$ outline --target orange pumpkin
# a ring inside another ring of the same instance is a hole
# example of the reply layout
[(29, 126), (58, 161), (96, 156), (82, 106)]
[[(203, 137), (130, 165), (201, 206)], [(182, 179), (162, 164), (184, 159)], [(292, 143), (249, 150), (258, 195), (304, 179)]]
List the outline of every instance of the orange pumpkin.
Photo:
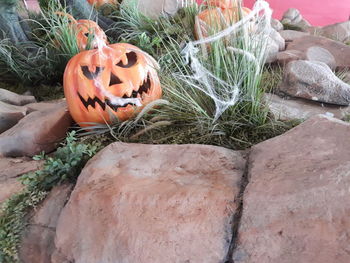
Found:
[(79, 20), (75, 20), (74, 17), (69, 14), (61, 12), (56, 12), (57, 15), (59, 15), (67, 17), (71, 23), (71, 24), (74, 28), (75, 33), (76, 31), (77, 44), (80, 51), (86, 50), (90, 37), (90, 44), (92, 48), (98, 48), (98, 45), (104, 44), (108, 44), (107, 36), (106, 35), (104, 31), (99, 27), (97, 23), (91, 20), (83, 19)]
[(241, 15), (239, 9), (240, 8), (227, 8), (223, 9), (217, 8), (207, 9), (198, 14), (196, 19), (195, 28), (195, 35), (196, 39), (205, 38), (214, 33), (221, 31), (230, 26), (236, 23), (240, 20), (241, 16), (247, 16), (251, 11), (249, 8), (243, 7), (241, 9)]
[(207, 6), (213, 6), (218, 7), (223, 9), (232, 8), (237, 8), (238, 6), (237, 0), (207, 0), (206, 3)]
[(100, 7), (105, 4), (117, 4), (117, 0), (86, 0), (88, 1), (90, 5), (95, 5), (97, 8)]
[(102, 48), (99, 50), (92, 50), (84, 51), (73, 57), (69, 62), (66, 67), (64, 75), (64, 91), (70, 113), (75, 121), (81, 126), (90, 126), (83, 122), (104, 123), (110, 123), (115, 117), (122, 121), (129, 119), (137, 113), (147, 104), (162, 97), (162, 91), (153, 59), (138, 48), (129, 44), (113, 44)]

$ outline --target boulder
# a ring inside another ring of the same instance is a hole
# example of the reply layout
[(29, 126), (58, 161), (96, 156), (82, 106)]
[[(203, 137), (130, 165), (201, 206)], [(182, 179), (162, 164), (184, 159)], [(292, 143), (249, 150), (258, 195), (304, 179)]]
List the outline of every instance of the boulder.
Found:
[(277, 54), (281, 51), (285, 49), (285, 41), (277, 31), (271, 28), (271, 30), (268, 41), (267, 48), (267, 56), (266, 63), (273, 63), (276, 59)]
[(308, 33), (304, 32), (297, 31), (293, 30), (284, 30), (279, 32), (282, 38), (284, 38), (286, 42), (290, 42), (302, 37), (310, 35)]
[(72, 189), (72, 185), (68, 184), (55, 187), (46, 198), (42, 204), (34, 211), (27, 227), (22, 235), (21, 239), (19, 252), (20, 262), (25, 263), (32, 263), (37, 262), (50, 263), (52, 254), (55, 249), (54, 240), (57, 221), (62, 209), (68, 200)]
[(59, 105), (58, 106), (49, 110), (32, 112), (19, 121), (17, 125), (6, 131), (0, 134), (0, 156), (10, 157), (29, 156), (33, 156), (43, 151), (48, 153), (55, 149), (60, 141), (65, 138), (65, 136), (72, 122), (71, 116), (68, 112), (66, 107)]
[(32, 96), (19, 95), (13, 92), (3, 89), (0, 88), (0, 101), (3, 102), (14, 105), (21, 106), (29, 103), (33, 103), (36, 102), (35, 98)]
[(350, 41), (350, 20), (343, 22), (334, 24), (323, 27), (317, 30), (317, 34), (334, 40), (342, 42), (346, 42)]
[(5, 131), (12, 127), (21, 119), (27, 114), (27, 108), (23, 106), (17, 106), (5, 103), (0, 101), (0, 134)]
[(280, 91), (291, 96), (296, 97), (332, 104), (341, 105), (349, 105), (350, 101), (350, 85), (339, 79), (325, 63), (310, 61), (299, 60), (290, 62), (286, 67), (282, 84), (278, 87)]
[(294, 50), (287, 50), (289, 51), (284, 51), (277, 53), (275, 62), (280, 65), (284, 66), (290, 62), (292, 61), (305, 59), (305, 58), (304, 54), (300, 51)]
[(350, 242), (350, 197), (349, 193), (350, 185), (350, 140), (348, 139), (350, 131), (350, 124), (345, 122), (325, 116), (316, 116), (284, 134), (259, 144), (253, 147), (249, 158), (249, 182), (245, 190), (243, 198), (243, 211), (238, 233), (238, 238), (232, 260), (236, 263), (282, 263), (307, 262), (328, 263), (332, 262), (343, 263), (350, 262), (349, 246)]
[(166, 262), (219, 263), (226, 259), (232, 236), (232, 221), (239, 203), (240, 186), (245, 163), (242, 153), (214, 146), (194, 145), (152, 145), (113, 143), (100, 152), (88, 162), (78, 179), (76, 186), (58, 221), (55, 242), (57, 249), (52, 258), (52, 263), (70, 262), (81, 263), (114, 262), (162, 263)]
[[(297, 38), (287, 43), (286, 50), (288, 51), (295, 50), (301, 52), (304, 54), (297, 59), (310, 59), (324, 62), (330, 61), (331, 68), (332, 66), (339, 70), (346, 69), (350, 68), (350, 46), (341, 43), (324, 37), (306, 35)], [(283, 36), (283, 30), (281, 35)]]
[(322, 114), (340, 119), (344, 119), (350, 116), (350, 106), (343, 107), (321, 103), (313, 101), (303, 99), (295, 98), (282, 98), (276, 95), (272, 94), (266, 94), (265, 99), (270, 111), (275, 117), (275, 119), (283, 121), (289, 121), (298, 119), (305, 120), (317, 115)]
[(48, 101), (36, 103), (31, 103), (26, 105), (27, 110), (28, 108), (28, 113), (30, 113), (34, 111), (46, 111), (58, 106), (65, 107), (67, 107), (67, 104), (65, 99), (59, 99), (61, 100)]
[(308, 21), (303, 18), (299, 10), (294, 8), (290, 8), (284, 13), (281, 21), (283, 25), (291, 27), (295, 27), (303, 31), (306, 31), (311, 25)]
[(28, 158), (0, 158), (0, 207), (3, 202), (14, 194), (22, 190), (24, 186), (18, 181), (18, 177), (24, 174), (38, 170), (42, 166), (42, 162), (32, 160)]
[(124, 0), (121, 5), (127, 5), (132, 6), (136, 4), (136, 8), (143, 14), (152, 18), (158, 18), (159, 16), (166, 15), (175, 15), (179, 8), (181, 8), (183, 4), (183, 1), (179, 0), (141, 0), (143, 1), (137, 0)]

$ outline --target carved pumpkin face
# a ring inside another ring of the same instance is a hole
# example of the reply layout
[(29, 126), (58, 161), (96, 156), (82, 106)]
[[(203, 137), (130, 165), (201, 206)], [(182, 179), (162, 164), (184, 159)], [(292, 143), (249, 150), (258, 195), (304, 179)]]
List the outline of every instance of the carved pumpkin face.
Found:
[(70, 112), (74, 120), (81, 126), (90, 126), (82, 122), (106, 123), (110, 123), (115, 117), (122, 121), (127, 120), (138, 112), (147, 104), (162, 97), (162, 92), (158, 76), (151, 58), (137, 47), (129, 44), (113, 44), (102, 48), (101, 50), (90, 50), (82, 52), (72, 58), (67, 65), (64, 75), (64, 90)]
[(108, 41), (104, 31), (98, 26), (96, 22), (89, 20), (85, 20), (81, 19), (83, 20), (77, 20), (76, 22), (77, 38), (77, 43), (80, 51), (81, 50), (85, 50), (88, 44), (89, 40), (90, 37), (91, 41), (91, 47), (94, 48), (98, 48), (99, 42), (99, 41), (105, 44), (108, 44)]
[(88, 1), (90, 5), (95, 5), (97, 8), (105, 4), (117, 4), (117, 0), (86, 0)]
[[(225, 28), (238, 22), (241, 16), (238, 8), (232, 8), (222, 9), (214, 8), (212, 9), (207, 9), (197, 15), (195, 26), (195, 35), (196, 39), (206, 38), (213, 33), (224, 30)], [(251, 11), (249, 8), (243, 7), (241, 8), (243, 17), (247, 16)]]

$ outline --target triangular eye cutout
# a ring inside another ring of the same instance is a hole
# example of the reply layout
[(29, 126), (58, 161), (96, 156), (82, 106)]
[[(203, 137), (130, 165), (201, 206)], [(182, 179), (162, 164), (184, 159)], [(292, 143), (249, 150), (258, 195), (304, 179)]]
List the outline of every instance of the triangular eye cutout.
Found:
[(111, 72), (110, 84), (108, 85), (110, 86), (118, 84), (122, 84), (123, 82), (115, 75)]
[(104, 69), (103, 67), (96, 67), (96, 68), (95, 72), (90, 72), (89, 67), (87, 66), (81, 66), (81, 69), (85, 77), (91, 80), (96, 79)]
[(129, 68), (133, 66), (137, 63), (137, 54), (134, 52), (128, 52), (130, 53), (126, 53), (126, 55), (128, 62), (125, 66), (121, 60), (117, 65), (118, 66), (124, 68)]

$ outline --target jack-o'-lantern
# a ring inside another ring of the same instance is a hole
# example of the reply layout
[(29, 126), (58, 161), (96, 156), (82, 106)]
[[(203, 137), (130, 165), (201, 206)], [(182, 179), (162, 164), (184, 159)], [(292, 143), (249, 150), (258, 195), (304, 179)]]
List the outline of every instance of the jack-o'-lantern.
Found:
[(116, 0), (87, 0), (91, 6), (92, 5), (93, 5), (97, 7), (98, 8), (102, 6), (102, 5), (109, 4), (113, 4), (113, 5), (117, 4), (118, 1)]
[(157, 63), (147, 54), (135, 46), (128, 44), (113, 44), (99, 49), (84, 51), (78, 54), (71, 59), (67, 65), (64, 75), (64, 91), (70, 113), (75, 121), (81, 126), (89, 126), (89, 123), (110, 123), (116, 118), (122, 121), (129, 119), (140, 111), (144, 106), (153, 101), (161, 98), (162, 92), (159, 79), (155, 68)]
[(195, 35), (196, 39), (206, 38), (212, 34), (223, 30), (228, 27), (236, 23), (243, 17), (247, 16), (251, 11), (249, 8), (243, 7), (241, 9), (234, 7), (236, 8), (227, 8), (223, 9), (217, 8), (207, 9), (198, 14), (196, 18), (195, 27)]
[(99, 27), (97, 23), (91, 20), (83, 19), (79, 20), (75, 20), (70, 14), (60, 12), (56, 12), (56, 14), (67, 17), (69, 20), (76, 33), (77, 43), (78, 47), (80, 51), (86, 50), (87, 47), (90, 41), (90, 47), (92, 48), (96, 48), (100, 45), (104, 44), (108, 44), (107, 36), (106, 35), (104, 31)]
[(233, 8), (237, 8), (239, 4), (238, 3), (239, 0), (207, 0), (205, 5), (218, 7), (222, 9)]

